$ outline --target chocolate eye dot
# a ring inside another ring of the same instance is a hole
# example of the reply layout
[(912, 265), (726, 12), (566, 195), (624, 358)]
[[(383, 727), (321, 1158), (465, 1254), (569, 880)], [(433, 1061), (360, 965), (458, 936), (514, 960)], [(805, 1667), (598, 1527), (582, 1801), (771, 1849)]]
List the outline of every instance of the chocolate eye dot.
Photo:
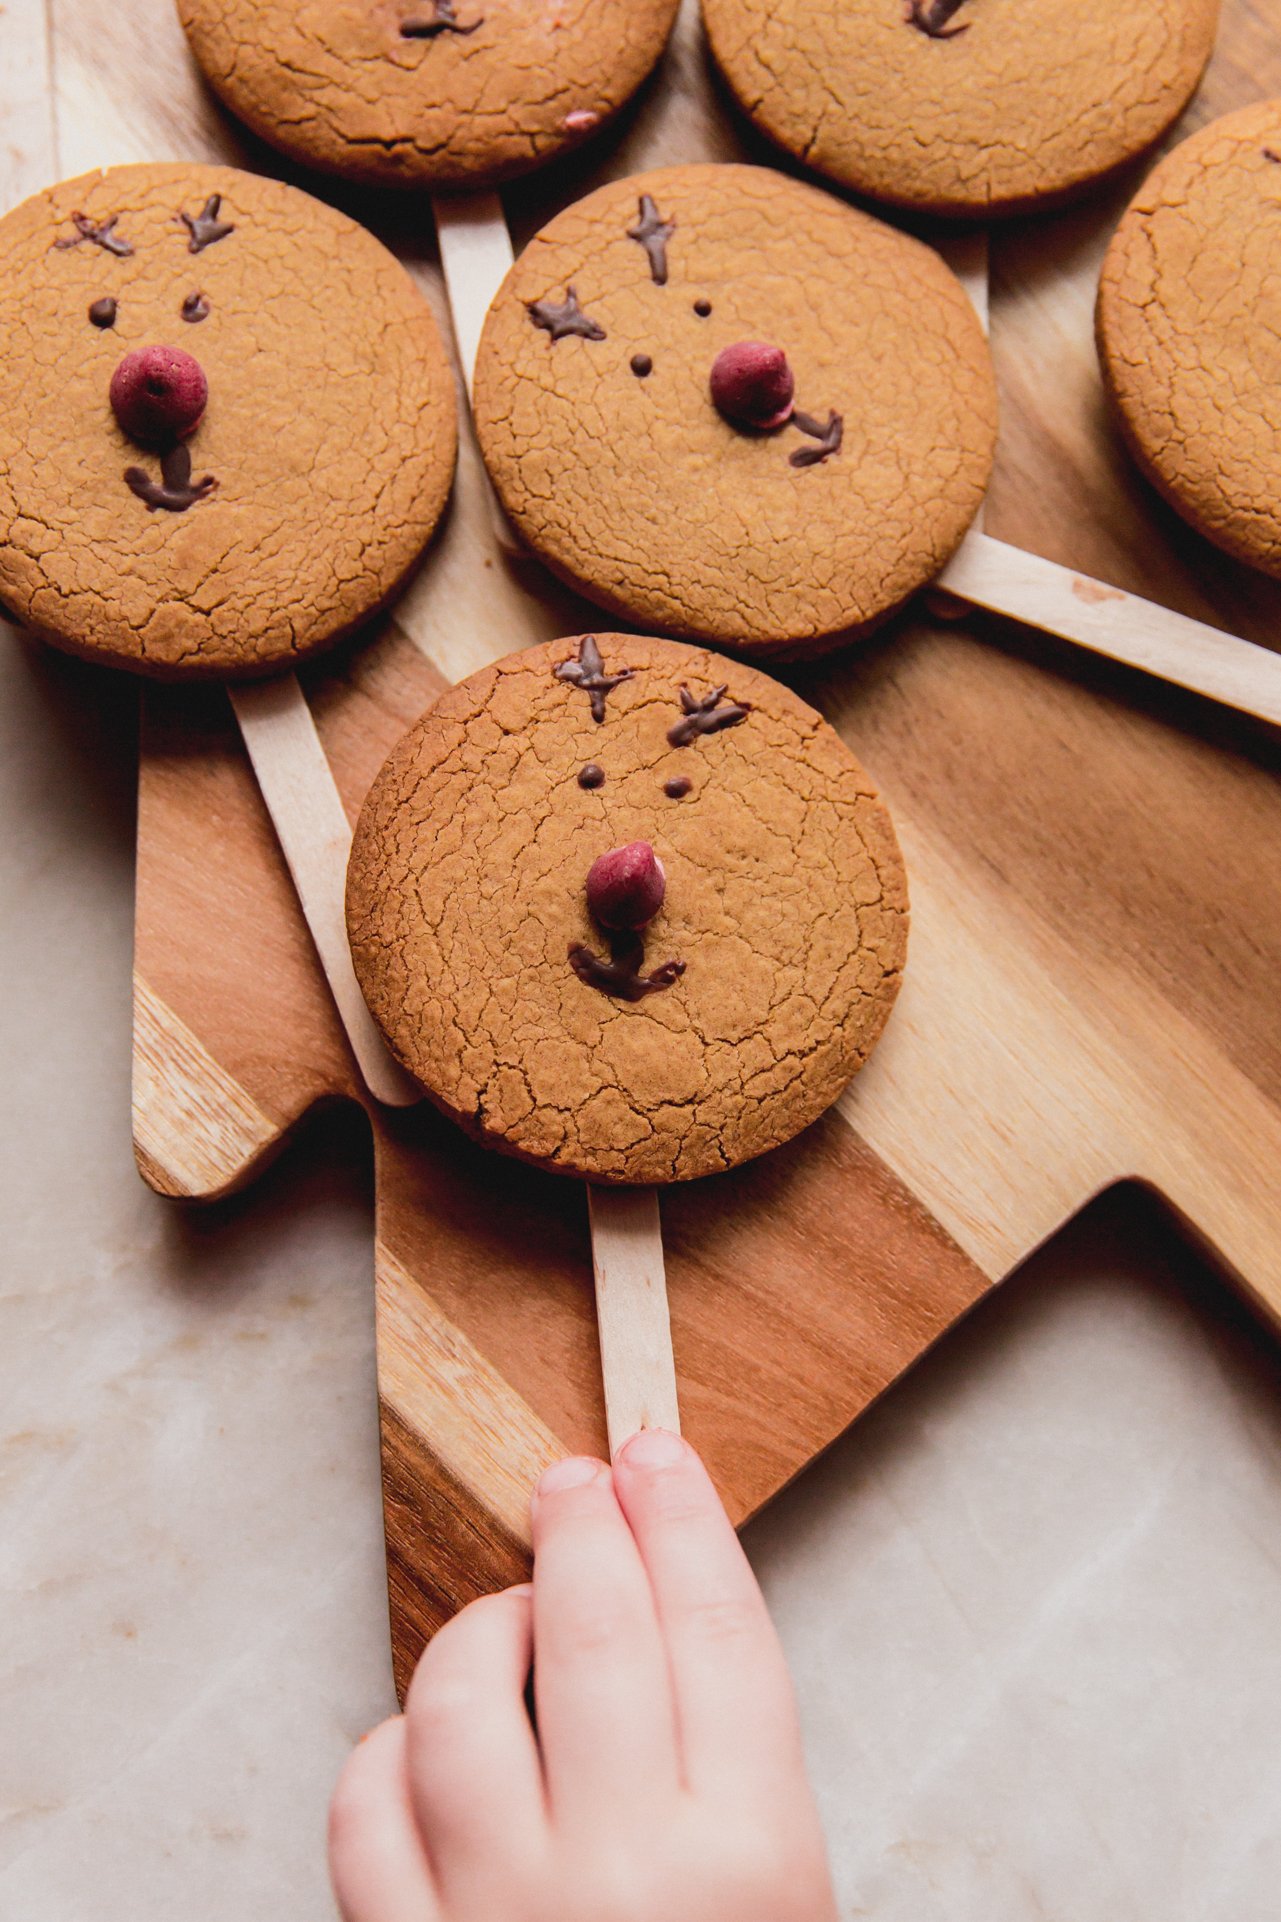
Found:
[(677, 799), (683, 798), (691, 791), (692, 783), (688, 777), (682, 776), (676, 776), (667, 780), (664, 786), (664, 792), (668, 798)]
[(646, 378), (652, 372), (653, 364), (652, 358), (648, 354), (638, 353), (632, 357), (630, 363), (631, 371), (639, 378)]
[(187, 323), (198, 323), (208, 316), (210, 309), (209, 301), (198, 289), (185, 296), (180, 310), (181, 318)]
[(606, 778), (604, 770), (597, 764), (593, 762), (583, 766), (577, 777), (579, 786), (587, 791), (597, 789), (604, 785)]
[(712, 303), (704, 297), (694, 301), (694, 312), (700, 317), (706, 318), (712, 314)]
[(117, 301), (112, 297), (103, 297), (93, 302), (88, 309), (88, 318), (94, 327), (104, 330), (114, 326), (117, 316)]

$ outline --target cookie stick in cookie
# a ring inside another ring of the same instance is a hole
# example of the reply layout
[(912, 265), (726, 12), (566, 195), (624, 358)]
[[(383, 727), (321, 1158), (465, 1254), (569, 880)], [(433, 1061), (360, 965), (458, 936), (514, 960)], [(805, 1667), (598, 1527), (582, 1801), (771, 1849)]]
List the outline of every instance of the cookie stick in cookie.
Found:
[[(864, 635), (930, 585), (1273, 720), (1281, 706), (1281, 661), (1270, 652), (972, 531), (990, 478), (997, 437), (996, 390), (988, 344), (962, 287), (930, 247), (815, 188), (756, 167), (706, 165), (663, 168), (600, 188), (551, 221), (515, 264), (485, 320), (475, 378), (477, 435), (502, 505), (528, 547), (580, 591), (639, 626), (703, 640), (760, 660), (818, 654)], [(636, 242), (637, 203), (657, 208), (666, 236), (661, 280)], [(770, 355), (792, 370), (787, 397)]]
[[(249, 685), (344, 637), (394, 592), (427, 541), (449, 493), (455, 436), (451, 379), (430, 314), (395, 261), (362, 229), (293, 189), (220, 167), (146, 165), (90, 174), (34, 196), (0, 222), (2, 341), (0, 385), (6, 419), (30, 415), (39, 430), (5, 443), (0, 460), (0, 597), (41, 637), (93, 659), (161, 679), (246, 681), (235, 702), (310, 926), (361, 1065), (379, 1098), (405, 1100), (408, 1091), (366, 1020), (341, 934), (341, 888), (348, 823), (292, 673), (275, 686)], [(298, 290), (310, 291), (314, 325), (299, 325)], [(353, 456), (351, 428), (363, 415), (371, 429)], [(352, 366), (340, 389), (328, 372), (344, 355)]]
[[(658, 1193), (654, 1188), (616, 1189), (589, 1183), (587, 1189), (597, 1321), (610, 1457), (639, 1429), (656, 1426), (680, 1433), (679, 1401), (672, 1344)], [(515, 259), (500, 196), (487, 193), (467, 196), (438, 196), (434, 202), (438, 239), (456, 343), (470, 399), (476, 355), (485, 314)], [(499, 541), (509, 550), (515, 546), (514, 535), (491, 490), (492, 521)]]
[(834, 1102), (878, 1042), (898, 990), (907, 946), (906, 881), (892, 826), (871, 780), (830, 726), (787, 687), (743, 664), (669, 640), (600, 632), (512, 653), (444, 693), (398, 743), (370, 790), (357, 825), (348, 888), (348, 920), (357, 975), (390, 1047), (442, 1110), (483, 1144), (590, 1185), (610, 1433), (615, 1446), (640, 1423), (675, 1419), (654, 1187), (719, 1174), (794, 1138)]

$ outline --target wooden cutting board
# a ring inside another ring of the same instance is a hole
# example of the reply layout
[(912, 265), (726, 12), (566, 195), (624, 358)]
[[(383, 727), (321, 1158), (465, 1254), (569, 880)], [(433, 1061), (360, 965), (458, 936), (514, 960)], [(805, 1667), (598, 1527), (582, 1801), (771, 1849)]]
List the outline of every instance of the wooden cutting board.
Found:
[[(758, 1509), (1019, 1259), (1106, 1185), (1136, 1178), (1161, 1191), (1267, 1314), (1281, 1315), (1281, 901), (1281, 794), (1276, 740), (1248, 723), (1017, 630), (908, 619), (847, 658), (793, 676), (876, 772), (896, 815), (911, 873), (914, 922), (907, 984), (882, 1049), (836, 1113), (768, 1161), (663, 1196), (676, 1354), (686, 1423), (738, 1519)], [(377, 1169), (378, 1355), (393, 1641), (402, 1684), (426, 1635), (459, 1604), (524, 1569), (528, 1484), (556, 1452), (604, 1447), (583, 1189), (480, 1153), (431, 1111), (370, 1115)], [(208, 1198), (250, 1180), (306, 1112), (322, 1099), (359, 1099), (350, 1062), (222, 695), (147, 694), (140, 788), (137, 919), (135, 1136), (142, 1173), (163, 1194)], [(1169, 516), (1128, 469), (1103, 416), (1090, 332), (1096, 263), (1139, 170), (1083, 210), (1002, 230), (994, 249), (993, 337), (1004, 394), (1003, 446), (987, 517), (990, 532), (1260, 639), (1281, 633), (1281, 592), (1226, 563)], [(396, 736), (445, 683), (531, 640), (591, 627), (595, 616), (526, 562), (513, 568), (496, 550), (474, 451), (466, 445), (451, 522), (397, 614), (363, 648), (315, 668), (306, 683), (351, 812)], [(274, 167), (200, 92), (163, 0), (129, 0), (155, 60), (71, 69), (61, 90), (61, 170), (174, 149)], [(520, 236), (595, 180), (666, 160), (763, 154), (730, 119), (705, 70), (689, 8), (667, 67), (607, 150), (512, 189), (507, 201)], [(1225, 0), (1223, 44), (1187, 127), (1281, 84), (1281, 42), (1254, 5)], [(424, 208), (337, 196), (388, 237), (440, 304)], [(100, 32), (90, 0), (64, 0), (59, 34)]]

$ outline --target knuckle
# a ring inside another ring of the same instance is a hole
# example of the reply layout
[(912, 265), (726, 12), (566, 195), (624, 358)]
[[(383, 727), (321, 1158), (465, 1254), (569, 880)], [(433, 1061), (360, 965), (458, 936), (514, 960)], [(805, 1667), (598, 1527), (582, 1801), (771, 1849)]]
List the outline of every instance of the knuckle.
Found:
[(611, 1597), (604, 1597), (591, 1603), (579, 1603), (567, 1612), (561, 1635), (562, 1648), (569, 1657), (585, 1660), (612, 1658), (623, 1649), (634, 1647), (641, 1627), (638, 1609)]
[(682, 1625), (689, 1634), (715, 1647), (723, 1648), (741, 1646), (757, 1639), (761, 1628), (760, 1610), (750, 1599), (737, 1598), (707, 1598), (691, 1601), (682, 1612)]

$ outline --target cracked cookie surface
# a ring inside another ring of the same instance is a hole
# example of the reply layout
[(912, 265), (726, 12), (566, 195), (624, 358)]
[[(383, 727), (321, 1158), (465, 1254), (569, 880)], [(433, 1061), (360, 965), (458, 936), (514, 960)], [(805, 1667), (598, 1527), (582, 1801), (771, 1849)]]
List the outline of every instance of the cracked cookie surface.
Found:
[(704, 19), (714, 54), (742, 108), (767, 135), (813, 168), (875, 198), (939, 213), (972, 217), (1024, 209), (1063, 198), (1145, 150), (1159, 138), (1189, 99), (1213, 48), (1219, 0), (703, 0)]
[(1281, 101), (1260, 103), (1222, 118), (1180, 145), (1155, 169), (1123, 217), (1104, 262), (1096, 311), (1103, 377), (1126, 439), (1145, 475), (1198, 532), (1246, 563), (1281, 578), (1281, 149)]
[[(452, 481), (456, 434), (453, 378), (430, 310), (394, 257), (354, 222), (291, 187), (220, 166), (143, 164), (84, 176), (35, 195), (0, 221), (0, 599), (18, 619), (65, 649), (161, 677), (244, 677), (288, 666), (360, 625), (397, 589), (435, 529)], [(113, 371), (130, 350), (155, 342), (183, 347), (197, 356), (210, 384), (205, 418), (175, 453), (191, 463), (184, 475), (168, 453), (135, 445), (118, 427), (108, 396)]]
[(679, 0), (300, 0), (179, 0), (179, 13), (200, 67), (227, 106), (269, 142), (308, 165), (382, 185), (478, 186), (530, 169), (586, 139), (625, 103), (657, 62), (670, 32)]
[[(835, 1100), (879, 1038), (898, 988), (907, 944), (907, 882), (891, 822), (870, 778), (820, 715), (759, 671), (672, 641), (603, 633), (594, 637), (611, 687), (597, 722), (588, 685), (555, 671), (582, 663), (582, 639), (556, 641), (507, 658), (448, 691), (400, 742), (372, 787), (357, 826), (348, 880), (348, 921), (357, 975), (391, 1048), (443, 1109), (484, 1142), (550, 1168), (608, 1182), (652, 1183), (693, 1178), (731, 1166), (789, 1140)], [(645, 967), (669, 970), (660, 990), (626, 1001), (581, 979), (569, 951), (605, 945), (586, 908), (585, 876), (599, 854), (639, 838), (650, 841), (666, 872), (666, 899), (644, 936)], [(679, 728), (723, 684), (722, 708), (747, 707), (746, 717), (717, 728)]]
[[(989, 348), (964, 290), (934, 250), (816, 189), (755, 166), (673, 166), (605, 186), (560, 214), (526, 247), (493, 303), (482, 335), (475, 380), (475, 414), (482, 451), (504, 506), (524, 538), (551, 568), (610, 611), (643, 625), (760, 654), (816, 652), (876, 624), (932, 578), (954, 552), (981, 503), (993, 460), (997, 406)], [(795, 375), (796, 416), (773, 433), (742, 432), (720, 417), (709, 395), (710, 368), (722, 348), (749, 339), (782, 347)]]

